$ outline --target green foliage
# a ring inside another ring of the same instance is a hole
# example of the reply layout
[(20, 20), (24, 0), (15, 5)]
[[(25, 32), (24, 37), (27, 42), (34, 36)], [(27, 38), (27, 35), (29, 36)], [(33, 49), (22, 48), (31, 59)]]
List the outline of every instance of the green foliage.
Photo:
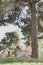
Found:
[(14, 32), (10, 33), (6, 33), (6, 37), (5, 37), (1, 40), (2, 41), (0, 42), (8, 47), (12, 45), (13, 43), (13, 45), (17, 45), (18, 41), (19, 41), (19, 37), (17, 32)]

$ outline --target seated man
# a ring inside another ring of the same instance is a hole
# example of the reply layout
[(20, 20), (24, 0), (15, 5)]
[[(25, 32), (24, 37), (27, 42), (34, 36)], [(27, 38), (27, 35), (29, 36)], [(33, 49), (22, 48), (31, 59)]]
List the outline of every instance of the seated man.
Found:
[(19, 51), (16, 57), (18, 58), (24, 56), (29, 58), (30, 57), (32, 53), (32, 49), (29, 42), (27, 41), (25, 44), (26, 46), (25, 50), (21, 50), (18, 46), (18, 51)]
[(26, 48), (27, 49), (23, 50), (25, 54), (31, 56), (32, 52), (32, 49), (30, 43), (27, 41), (25, 44)]

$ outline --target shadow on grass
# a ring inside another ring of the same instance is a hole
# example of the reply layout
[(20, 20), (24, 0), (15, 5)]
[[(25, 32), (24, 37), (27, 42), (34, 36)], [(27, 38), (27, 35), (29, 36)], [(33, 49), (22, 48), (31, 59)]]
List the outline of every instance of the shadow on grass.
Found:
[(13, 63), (17, 62), (18, 64), (18, 62), (22, 63), (27, 62), (31, 63), (32, 62), (39, 63), (37, 62), (43, 63), (43, 59), (39, 59), (27, 58), (21, 57), (23, 58), (0, 58), (0, 63), (2, 64), (9, 63)]

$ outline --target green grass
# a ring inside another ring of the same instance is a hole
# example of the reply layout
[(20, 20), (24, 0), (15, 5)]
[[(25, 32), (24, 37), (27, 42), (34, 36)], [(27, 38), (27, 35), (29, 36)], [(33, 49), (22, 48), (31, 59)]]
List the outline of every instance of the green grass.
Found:
[(43, 63), (30, 63), (24, 62), (26, 63), (12, 63), (0, 64), (1, 65), (43, 65)]
[(21, 58), (16, 59), (18, 58), (14, 59), (15, 58), (0, 58), (0, 63), (4, 64), (7, 63), (12, 63), (19, 62), (23, 63), (27, 62), (28, 63), (33, 63), (31, 62), (35, 63), (39, 63), (37, 62), (43, 63), (43, 59), (38, 59), (28, 58), (30, 59), (26, 58), (23, 57)]
[(33, 59), (29, 58), (31, 59), (26, 58), (22, 57), (24, 58), (13, 59), (15, 58), (0, 58), (0, 65), (43, 65), (43, 60)]

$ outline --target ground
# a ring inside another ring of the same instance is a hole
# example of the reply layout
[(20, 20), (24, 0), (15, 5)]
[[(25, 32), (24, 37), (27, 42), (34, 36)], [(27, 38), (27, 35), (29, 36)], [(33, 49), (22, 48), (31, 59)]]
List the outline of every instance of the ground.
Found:
[(43, 65), (43, 63), (28, 63), (24, 62), (26, 63), (14, 63), (10, 64), (12, 63), (0, 64), (1, 65)]
[(26, 58), (23, 58), (25, 57), (17, 59), (11, 58), (1, 58), (0, 61), (0, 65), (43, 65), (43, 59), (34, 59), (28, 58), (30, 59)]

